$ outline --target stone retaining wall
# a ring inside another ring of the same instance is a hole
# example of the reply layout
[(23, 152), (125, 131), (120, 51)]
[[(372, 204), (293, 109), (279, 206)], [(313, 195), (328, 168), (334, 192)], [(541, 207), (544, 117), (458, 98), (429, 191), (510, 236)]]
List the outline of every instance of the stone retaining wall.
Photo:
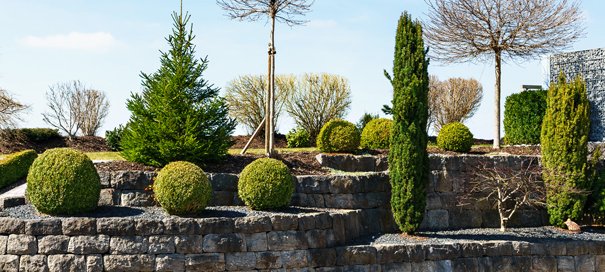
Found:
[[(488, 156), (472, 155), (452, 156), (430, 155), (430, 176), (427, 188), (427, 209), (421, 228), (434, 230), (466, 228), (499, 227), (499, 216), (493, 205), (485, 201), (479, 202), (475, 205), (460, 206), (459, 196), (466, 193), (469, 189), (467, 185), (479, 165), (486, 164), (504, 166), (513, 169), (518, 169), (532, 162), (537, 165), (539, 158), (534, 156)], [(396, 229), (390, 212), (390, 186), (387, 172), (376, 173), (362, 173), (321, 176), (299, 176), (295, 178), (296, 190), (291, 204), (296, 206), (345, 209), (359, 209), (363, 214), (363, 229), (370, 233), (392, 231)], [(130, 172), (120, 171), (111, 173), (100, 173), (103, 186), (101, 204), (109, 205), (138, 206), (154, 205), (152, 192), (144, 190), (152, 183), (155, 172)], [(211, 205), (243, 205), (237, 194), (237, 174), (208, 174), (214, 190)], [(508, 226), (540, 226), (548, 224), (546, 210), (526, 208), (517, 212)], [(331, 162), (333, 166), (341, 165), (343, 161), (357, 160), (360, 156), (338, 155), (323, 160)], [(362, 156), (368, 165), (380, 165), (383, 157)], [(374, 163), (370, 162), (373, 157)]]
[(324, 258), (322, 249), (333, 249), (357, 238), (362, 234), (359, 227), (360, 213), (354, 210), (342, 210), (337, 212), (321, 212), (293, 215), (285, 214), (270, 216), (231, 218), (190, 218), (170, 217), (163, 220), (142, 218), (59, 218), (28, 220), (0, 217), (0, 271), (194, 271), (224, 271), (262, 269), (285, 269), (329, 266), (320, 262)]
[(262, 270), (297, 271), (605, 271), (605, 241), (546, 240), (526, 241), (452, 241), (446, 244), (344, 245), (360, 234), (351, 228), (356, 222), (347, 222), (359, 216), (358, 211), (345, 211), (337, 213), (327, 212), (302, 215), (286, 215), (266, 217), (220, 218), (195, 219), (171, 217), (163, 220), (122, 218), (60, 218), (36, 220), (23, 220), (12, 218), (0, 218), (0, 271), (239, 271)]

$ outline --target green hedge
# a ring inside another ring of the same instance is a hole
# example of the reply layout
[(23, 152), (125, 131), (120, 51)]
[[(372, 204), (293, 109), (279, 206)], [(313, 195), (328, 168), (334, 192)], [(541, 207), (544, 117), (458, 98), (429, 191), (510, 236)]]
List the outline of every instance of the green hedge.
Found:
[(30, 167), (33, 162), (37, 156), (36, 152), (33, 150), (27, 150), (15, 153), (14, 153), (6, 157), (0, 161), (0, 188), (3, 188), (14, 183), (19, 180), (27, 176)]
[(289, 205), (295, 188), (293, 178), (287, 166), (282, 162), (278, 160), (267, 158), (262, 158), (256, 160), (245, 167), (240, 175), (238, 183), (238, 195), (249, 208), (256, 210), (265, 210), (285, 207)]
[(473, 135), (467, 127), (463, 124), (459, 122), (454, 122), (445, 125), (441, 129), (437, 138), (437, 145), (441, 148), (448, 151), (461, 152), (469, 152), (471, 149), (474, 141), (473, 139)]
[(317, 148), (322, 152), (354, 152), (359, 147), (360, 141), (360, 133), (355, 125), (347, 121), (339, 119), (331, 120), (323, 126), (317, 138)]
[(303, 128), (295, 128), (290, 131), (286, 136), (287, 142), (287, 147), (290, 148), (294, 148), (309, 147), (311, 146), (310, 139), (310, 134)]
[(509, 144), (539, 144), (543, 118), (546, 111), (546, 106), (547, 90), (541, 90), (537, 91), (525, 91), (511, 95), (506, 98), (504, 116), (505, 143)]
[(36, 208), (40, 212), (53, 215), (65, 215), (78, 214), (94, 210), (97, 206), (101, 188), (99, 176), (91, 160), (83, 153), (74, 149), (64, 148), (48, 149), (34, 161), (28, 174), (26, 194), (30, 201)]
[(24, 128), (19, 130), (29, 141), (36, 142), (42, 142), (53, 139), (60, 138), (61, 136), (58, 130), (57, 129), (47, 128)]
[(361, 148), (368, 149), (388, 149), (390, 144), (390, 137), (393, 124), (392, 119), (381, 118), (377, 119), (374, 119), (368, 122), (364, 128), (361, 135), (361, 143), (360, 141)]
[(170, 214), (178, 215), (199, 213), (205, 209), (212, 196), (212, 187), (206, 174), (202, 169), (193, 163), (182, 161), (176, 161), (168, 164), (159, 172), (153, 186), (155, 197), (159, 204)]

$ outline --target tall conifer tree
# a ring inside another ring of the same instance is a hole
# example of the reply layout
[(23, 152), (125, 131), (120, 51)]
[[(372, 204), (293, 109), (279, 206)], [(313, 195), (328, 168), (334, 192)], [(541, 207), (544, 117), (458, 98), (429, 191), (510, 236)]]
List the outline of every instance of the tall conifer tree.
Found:
[(141, 73), (143, 89), (143, 94), (132, 94), (126, 105), (132, 114), (127, 126), (121, 143), (124, 157), (129, 160), (156, 166), (162, 166), (172, 161), (183, 160), (201, 164), (207, 161), (218, 159), (226, 155), (231, 143), (230, 134), (235, 130), (235, 121), (228, 117), (228, 108), (223, 98), (218, 96), (219, 90), (202, 77), (208, 65), (207, 58), (196, 59), (195, 55), (194, 36), (191, 28), (187, 28), (190, 17), (187, 13), (184, 16), (182, 12), (173, 14), (174, 28), (172, 34), (166, 39), (170, 46), (169, 52), (161, 52), (161, 66), (158, 71), (152, 74)]
[(428, 69), (429, 61), (426, 55), (429, 50), (425, 50), (420, 22), (412, 20), (411, 16), (406, 12), (400, 16), (397, 30), (393, 71), (392, 78), (385, 70), (385, 74), (392, 84), (394, 92), (392, 113), (394, 122), (391, 135), (391, 145), (389, 158), (390, 181), (392, 189), (391, 203), (393, 215), (401, 231), (407, 233), (414, 233), (423, 219), (426, 202), (426, 186), (429, 172), (428, 168), (429, 164), (428, 155), (426, 150), (428, 137), (426, 130), (428, 115)]
[(541, 134), (541, 149), (543, 169), (543, 177), (547, 190), (547, 207), (551, 224), (562, 227), (567, 219), (578, 220), (582, 217), (587, 192), (592, 188), (591, 180), (587, 176), (588, 160), (588, 139), (590, 128), (590, 105), (587, 96), (585, 81), (579, 77), (568, 83), (564, 75), (560, 74), (557, 83), (551, 84), (548, 91), (546, 112), (543, 120)]

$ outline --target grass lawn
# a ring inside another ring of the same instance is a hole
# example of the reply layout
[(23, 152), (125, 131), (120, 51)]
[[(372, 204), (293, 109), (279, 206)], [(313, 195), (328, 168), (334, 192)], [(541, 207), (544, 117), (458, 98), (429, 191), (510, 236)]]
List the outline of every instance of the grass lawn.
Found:
[(86, 152), (88, 153), (84, 153), (92, 160), (108, 160), (115, 161), (124, 160), (124, 158), (118, 153), (120, 152)]
[[(285, 153), (304, 152), (313, 152), (318, 150), (314, 147), (309, 147), (305, 148), (277, 148), (278, 153)], [(247, 150), (246, 154), (264, 154), (265, 150), (264, 148), (255, 148), (253, 149), (251, 148)], [(229, 149), (228, 153), (234, 155), (241, 154), (239, 153), (243, 150), (240, 148), (236, 148), (238, 149)]]

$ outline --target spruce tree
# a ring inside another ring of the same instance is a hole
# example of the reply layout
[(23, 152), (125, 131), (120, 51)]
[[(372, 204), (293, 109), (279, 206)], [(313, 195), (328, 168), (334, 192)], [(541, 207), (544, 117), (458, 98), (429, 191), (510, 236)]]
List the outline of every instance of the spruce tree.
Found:
[(156, 166), (162, 166), (173, 161), (182, 160), (200, 164), (225, 156), (231, 144), (230, 135), (235, 130), (235, 121), (228, 117), (228, 108), (223, 98), (218, 96), (219, 90), (202, 77), (208, 65), (207, 57), (199, 59), (195, 57), (194, 35), (191, 28), (186, 28), (191, 15), (175, 12), (172, 17), (174, 22), (173, 33), (166, 39), (170, 46), (169, 52), (161, 52), (161, 67), (155, 73), (149, 74), (141, 73), (143, 90), (142, 94), (132, 94), (126, 105), (132, 113), (121, 142), (123, 156), (128, 160)]
[(543, 170), (543, 177), (547, 190), (547, 207), (551, 225), (562, 227), (567, 219), (576, 220), (580, 219), (582, 215), (587, 193), (592, 188), (591, 179), (587, 178), (587, 170), (588, 164), (587, 160), (588, 150), (587, 146), (590, 127), (590, 109), (585, 83), (580, 77), (567, 84), (565, 76), (561, 74), (556, 84), (552, 84), (548, 91), (546, 112), (542, 123), (541, 140), (541, 147)]
[(392, 84), (394, 90), (392, 111), (394, 123), (392, 128), (389, 158), (390, 181), (392, 189), (391, 204), (394, 218), (401, 231), (407, 233), (414, 233), (419, 226), (423, 218), (426, 204), (426, 186), (429, 172), (428, 168), (429, 164), (427, 150), (427, 134), (426, 129), (428, 117), (428, 70), (429, 61), (426, 55), (429, 50), (425, 50), (420, 22), (412, 20), (410, 14), (406, 12), (400, 16), (397, 30), (393, 72), (392, 77), (385, 72)]

